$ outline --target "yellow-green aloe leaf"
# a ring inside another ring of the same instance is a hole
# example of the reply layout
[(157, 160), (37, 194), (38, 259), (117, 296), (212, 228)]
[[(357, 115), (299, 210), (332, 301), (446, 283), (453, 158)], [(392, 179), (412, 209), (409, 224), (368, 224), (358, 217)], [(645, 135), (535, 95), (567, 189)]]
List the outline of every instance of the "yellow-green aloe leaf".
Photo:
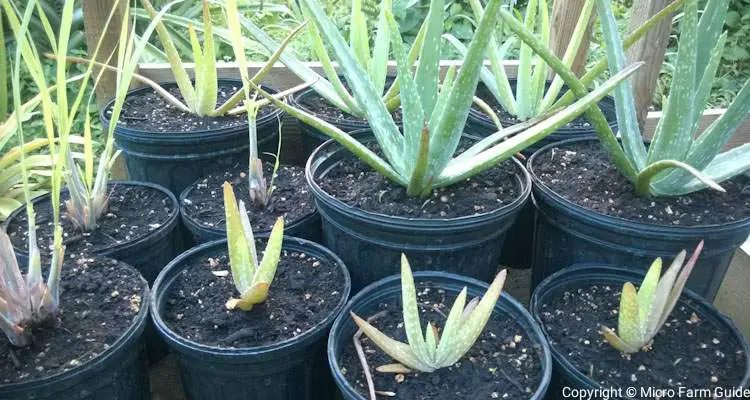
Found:
[(279, 217), (276, 221), (269, 236), (262, 260), (259, 267), (257, 279), (253, 279), (257, 282), (264, 282), (270, 285), (273, 281), (280, 259), (284, 234), (284, 217)]
[(681, 294), (692, 271), (695, 266), (704, 246), (704, 241), (700, 241), (688, 262), (684, 266), (676, 279), (670, 292), (666, 303), (659, 322), (658, 327), (664, 324), (678, 301)]
[(631, 347), (639, 348), (646, 344), (640, 329), (639, 311), (635, 286), (631, 282), (626, 282), (623, 287), (620, 302), (618, 325), (618, 336)]
[(638, 291), (637, 300), (639, 313), (640, 331), (647, 335), (649, 323), (652, 318), (660, 319), (660, 316), (651, 309), (652, 302), (658, 286), (661, 275), (662, 267), (662, 259), (657, 257), (653, 262), (646, 275)]
[[(203, 51), (195, 54), (201, 56), (201, 67), (200, 86), (198, 83), (198, 77), (196, 74), (196, 97), (197, 107), (201, 115), (210, 115), (216, 106), (218, 94), (218, 85), (215, 50), (215, 41), (213, 33), (211, 18), (208, 1), (203, 0), (203, 10), (204, 30)], [(196, 65), (199, 62), (196, 57)]]
[(370, 51), (368, 30), (366, 18), (361, 8), (362, 7), (361, 0), (352, 0), (351, 14), (350, 19), (350, 45), (361, 66), (367, 68), (369, 64)]
[(385, 87), (387, 75), (387, 65), (389, 58), (389, 52), (391, 40), (391, 28), (387, 17), (386, 12), (390, 13), (392, 7), (391, 0), (384, 0), (381, 5), (381, 10), (377, 24), (377, 29), (372, 56), (368, 68), (369, 75), (377, 92), (381, 93), (385, 91)]
[(607, 342), (613, 347), (617, 350), (623, 353), (636, 353), (641, 350), (637, 347), (634, 347), (629, 344), (625, 342), (611, 329), (603, 326), (601, 332)]
[(404, 329), (406, 333), (409, 345), (417, 358), (425, 362), (430, 359), (426, 343), (422, 332), (419, 311), (416, 289), (411, 269), (406, 255), (402, 253), (401, 258), (401, 285)]
[(350, 312), (351, 317), (366, 336), (379, 348), (395, 360), (412, 370), (417, 370), (427, 372), (433, 372), (435, 369), (421, 361), (413, 352), (413, 348), (406, 344), (397, 341), (389, 337), (363, 319), (352, 312)]
[(437, 101), (438, 89), (440, 50), (441, 38), (443, 33), (443, 29), (445, 10), (445, 0), (431, 0), (429, 10), (425, 20), (425, 33), (419, 58), (419, 62), (415, 74), (415, 82), (420, 94), (420, 97), (425, 115), (432, 115), (433, 110)]
[(446, 360), (450, 357), (451, 351), (457, 344), (459, 332), (461, 328), (461, 324), (462, 316), (466, 302), (467, 294), (467, 289), (465, 286), (455, 300), (446, 320), (441, 339), (438, 345), (436, 357), (436, 365), (445, 365)]
[(492, 315), (496, 304), (501, 294), (507, 275), (507, 270), (504, 270), (497, 274), (487, 291), (476, 306), (467, 317), (462, 318), (463, 322), (459, 328), (459, 332), (455, 335), (457, 340), (452, 346), (447, 349), (449, 354), (446, 358), (443, 365), (451, 365), (458, 361), (473, 345), (484, 329), (488, 321)]
[(232, 276), (239, 293), (243, 293), (251, 287), (256, 267), (250, 253), (251, 251), (249, 247), (256, 245), (253, 243), (247, 243), (246, 238), (240, 217), (240, 211), (231, 184), (225, 182), (223, 186), (224, 204), (226, 219), (227, 240)]

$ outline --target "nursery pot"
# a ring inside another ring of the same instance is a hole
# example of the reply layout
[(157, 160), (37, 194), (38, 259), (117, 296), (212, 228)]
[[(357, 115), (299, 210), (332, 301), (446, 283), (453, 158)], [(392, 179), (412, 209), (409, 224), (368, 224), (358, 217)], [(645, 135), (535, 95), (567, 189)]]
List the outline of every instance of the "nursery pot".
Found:
[[(187, 251), (176, 258), (162, 271), (153, 287), (154, 295), (150, 304), (152, 319), (158, 331), (178, 357), (183, 385), (188, 399), (215, 400), (248, 399), (329, 399), (333, 388), (330, 375), (325, 366), (325, 342), (331, 325), (345, 304), (350, 292), (350, 280), (345, 266), (338, 257), (318, 244), (302, 239), (286, 236), (283, 242), (283, 250), (301, 252), (338, 267), (345, 279), (344, 288), (339, 301), (331, 313), (313, 327), (290, 339), (268, 345), (244, 348), (209, 346), (184, 338), (171, 329), (163, 318), (170, 288), (188, 264), (189, 259), (214, 252), (218, 249), (226, 249), (226, 239), (203, 244)], [(273, 285), (269, 295), (273, 297)]]
[[(118, 123), (114, 132), (116, 145), (124, 153), (129, 179), (136, 181), (145, 181), (159, 184), (178, 194), (186, 187), (199, 178), (213, 172), (226, 170), (239, 163), (246, 163), (248, 158), (248, 124), (244, 123), (235, 127), (184, 132), (153, 132), (134, 129)], [(283, 112), (278, 108), (271, 112), (259, 117), (257, 121), (258, 149), (259, 154), (268, 153), (277, 154), (279, 122)], [(101, 112), (102, 125), (107, 129), (110, 121), (107, 113), (114, 103), (113, 99)], [(151, 91), (151, 87), (141, 87), (128, 92), (129, 96)], [(220, 79), (219, 83), (234, 84), (241, 88), (241, 80)], [(176, 86), (175, 82), (161, 85), (166, 88)], [(269, 93), (277, 93), (272, 89), (263, 87)]]
[[(113, 258), (135, 267), (150, 284), (154, 281), (160, 270), (181, 251), (181, 237), (178, 229), (179, 213), (179, 205), (175, 196), (168, 190), (157, 184), (144, 182), (124, 181), (110, 181), (108, 186), (120, 185), (148, 187), (167, 196), (174, 212), (161, 226), (134, 240), (123, 242), (95, 252), (96, 255)], [(16, 256), (20, 265), (27, 265), (28, 259), (28, 249), (13, 246)], [(22, 206), (12, 212), (5, 222), (6, 231), (11, 222), (21, 214), (26, 212), (26, 208)], [(46, 194), (33, 199), (32, 202), (35, 206), (41, 203), (50, 202), (51, 194)], [(66, 187), (62, 191), (62, 198), (68, 192)]]
[(708, 300), (713, 302), (734, 255), (739, 246), (746, 241), (750, 230), (750, 218), (731, 223), (712, 225), (689, 226), (649, 224), (601, 214), (572, 203), (561, 196), (542, 183), (534, 171), (534, 158), (554, 147), (558, 147), (594, 139), (571, 139), (543, 147), (530, 158), (527, 165), (533, 182), (533, 199), (537, 214), (534, 231), (534, 248), (532, 262), (532, 286), (536, 285), (545, 278), (567, 266), (579, 263), (598, 262), (631, 267), (645, 272), (656, 257), (671, 259), (682, 250), (705, 239), (705, 247), (688, 281), (688, 287)]
[[(297, 237), (316, 242), (321, 242), (321, 225), (320, 216), (316, 210), (314, 212), (300, 219), (286, 223), (284, 231), (285, 235)], [(226, 230), (203, 226), (196, 219), (189, 215), (181, 208), (180, 212), (181, 220), (189, 233), (192, 243), (196, 245), (226, 238)], [(190, 194), (195, 185), (190, 185), (180, 194), (180, 204), (183, 204), (185, 200)], [(261, 234), (270, 234), (270, 229), (266, 231), (257, 231)]]
[[(351, 317), (350, 311), (363, 318), (373, 315), (378, 311), (379, 304), (395, 298), (401, 299), (401, 275), (391, 275), (367, 286), (349, 301), (334, 323), (329, 336), (327, 349), (329, 366), (340, 392), (340, 398), (348, 400), (363, 400), (367, 399), (349, 382), (339, 366), (344, 347), (352, 345), (352, 338), (358, 329)], [(528, 311), (504, 291), (495, 306), (493, 315), (506, 314), (519, 325), (524, 332), (523, 336), (528, 348), (534, 348), (540, 361), (541, 377), (538, 387), (532, 388), (533, 394), (530, 399), (543, 399), (550, 381), (552, 370), (551, 357), (548, 345), (539, 328)], [(421, 283), (430, 283), (432, 288), (442, 289), (456, 297), (463, 288), (467, 288), (468, 298), (481, 297), (488, 288), (488, 284), (474, 279), (450, 273), (435, 271), (414, 272), (415, 283), (419, 287)], [(391, 310), (401, 316), (401, 309)], [(504, 340), (498, 336), (499, 341)]]
[[(329, 140), (314, 151), (307, 163), (306, 177), (322, 219), (323, 243), (336, 254), (340, 256), (349, 267), (354, 290), (358, 290), (375, 281), (390, 275), (399, 267), (401, 254), (405, 252), (416, 269), (430, 270), (439, 266), (447, 271), (469, 276), (485, 281), (490, 281), (497, 270), (505, 234), (522, 208), (530, 193), (530, 178), (520, 162), (513, 158), (518, 170), (516, 178), (521, 187), (522, 194), (511, 203), (491, 212), (456, 218), (437, 219), (396, 217), (367, 211), (348, 205), (325, 192), (316, 182), (345, 157), (351, 157), (351, 153), (333, 140)], [(361, 141), (367, 142), (369, 132), (359, 132), (353, 135)]]
[[(533, 227), (535, 217), (533, 204), (529, 202), (524, 207), (513, 225), (507, 233), (500, 264), (519, 269), (531, 268)], [(522, 151), (522, 154), (528, 158), (537, 150), (548, 144), (571, 138), (592, 137), (597, 134), (591, 125), (579, 126), (572, 124), (568, 124)], [(497, 128), (488, 116), (475, 107), (472, 107), (466, 125), (481, 138), (486, 137), (496, 132)], [(617, 122), (615, 104), (613, 97), (606, 96), (598, 104), (613, 131), (617, 133)], [(508, 127), (519, 123), (499, 115), (503, 127)], [(511, 88), (515, 91), (517, 83), (516, 78), (510, 81)], [(483, 90), (484, 84), (479, 82), (478, 91)], [(562, 92), (566, 91), (568, 87), (563, 87)], [(552, 83), (547, 81), (546, 88)]]
[[(553, 363), (553, 372), (548, 394), (549, 400), (563, 398), (563, 387), (569, 394), (571, 389), (587, 389), (610, 390), (592, 379), (573, 365), (566, 354), (557, 347), (543, 321), (542, 306), (555, 297), (565, 292), (575, 292), (577, 289), (594, 285), (609, 285), (618, 290), (626, 282), (631, 282), (637, 285), (644, 280), (645, 273), (636, 270), (597, 264), (582, 264), (565, 268), (544, 279), (535, 289), (531, 299), (530, 309), (544, 336), (550, 347)], [(742, 335), (731, 320), (722, 314), (703, 298), (687, 288), (682, 294), (678, 307), (683, 305), (700, 316), (702, 323), (708, 323), (730, 333), (740, 345), (746, 360), (741, 382), (733, 386), (746, 388), (750, 382), (750, 360), (748, 356), (750, 349)], [(634, 396), (623, 388), (621, 398), (641, 397), (641, 394)], [(638, 383), (629, 386), (638, 388)]]
[[(130, 400), (150, 399), (149, 379), (146, 356), (142, 338), (147, 321), (148, 311), (147, 305), (150, 298), (149, 289), (145, 280), (139, 276), (143, 288), (140, 294), (141, 304), (140, 309), (128, 328), (113, 342), (109, 348), (94, 358), (68, 370), (42, 378), (11, 384), (0, 384), (0, 398), (9, 399), (90, 400), (107, 399)], [(126, 264), (118, 263), (125, 268), (133, 269)]]

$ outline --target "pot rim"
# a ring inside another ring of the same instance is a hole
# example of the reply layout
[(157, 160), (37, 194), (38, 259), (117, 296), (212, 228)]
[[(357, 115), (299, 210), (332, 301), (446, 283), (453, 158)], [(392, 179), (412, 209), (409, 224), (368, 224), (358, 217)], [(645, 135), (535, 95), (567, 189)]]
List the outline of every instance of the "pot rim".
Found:
[(661, 233), (684, 235), (691, 237), (700, 236), (710, 232), (714, 232), (718, 229), (723, 230), (750, 228), (750, 217), (737, 221), (721, 224), (697, 225), (692, 226), (656, 224), (636, 221), (604, 214), (593, 211), (567, 200), (543, 183), (534, 171), (534, 162), (537, 156), (550, 150), (555, 147), (560, 147), (584, 141), (599, 141), (598, 137), (581, 137), (562, 140), (545, 145), (529, 157), (526, 164), (535, 192), (545, 197), (555, 208), (562, 209), (578, 217), (583, 217), (596, 221), (597, 225), (613, 225), (627, 229), (634, 232)]
[(71, 369), (52, 375), (41, 378), (8, 384), (4, 384), (0, 383), (0, 391), (20, 391), (36, 389), (41, 386), (45, 386), (63, 388), (66, 380), (74, 378), (79, 375), (98, 370), (116, 353), (137, 337), (139, 333), (144, 331), (149, 312), (148, 307), (151, 292), (148, 283), (139, 271), (127, 263), (105, 256), (93, 255), (89, 257), (107, 260), (114, 260), (122, 267), (132, 270), (139, 277), (143, 287), (141, 294), (141, 306), (136, 317), (127, 328), (108, 348), (93, 359), (79, 365)]
[[(373, 212), (349, 205), (331, 195), (321, 188), (316, 181), (315, 175), (318, 166), (314, 165), (317, 158), (330, 155), (342, 151), (348, 151), (333, 139), (329, 139), (314, 150), (306, 162), (305, 171), (305, 177), (317, 202), (321, 200), (342, 213), (349, 215), (357, 213), (357, 218), (372, 222), (405, 227), (411, 229), (416, 229), (415, 223), (428, 227), (443, 226), (469, 226), (475, 223), (490, 220), (504, 216), (523, 206), (526, 202), (531, 193), (531, 178), (529, 173), (521, 162), (514, 156), (510, 158), (513, 162), (517, 170), (515, 176), (521, 186), (520, 195), (510, 203), (489, 212), (465, 216), (449, 218), (419, 218), (395, 216)], [(353, 136), (362, 138), (372, 130), (364, 129), (349, 133)], [(361, 142), (370, 142), (375, 138), (361, 140)], [(323, 153), (330, 149), (330, 153)]]
[[(400, 293), (400, 274), (394, 274), (376, 281), (368, 285), (351, 298), (334, 322), (330, 332), (327, 347), (327, 355), (329, 367), (336, 382), (342, 382), (350, 396), (356, 396), (358, 400), (365, 400), (353, 387), (337, 365), (337, 358), (338, 350), (334, 339), (344, 328), (345, 324), (354, 324), (348, 314), (356, 304), (382, 291), (391, 291)], [(541, 378), (532, 398), (540, 400), (547, 390), (551, 380), (552, 370), (552, 358), (549, 345), (544, 334), (528, 310), (504, 290), (494, 308), (497, 313), (501, 303), (505, 303), (526, 319), (526, 325), (518, 323), (526, 333), (535, 337), (535, 345), (539, 345), (540, 359)], [(433, 279), (438, 279), (455, 281), (457, 285), (466, 287), (471, 286), (485, 292), (490, 286), (485, 282), (472, 278), (452, 273), (440, 271), (415, 271), (413, 274), (415, 281), (423, 281)]]
[[(541, 316), (541, 304), (545, 295), (554, 290), (571, 286), (579, 282), (596, 284), (598, 277), (599, 281), (606, 279), (624, 283), (628, 281), (635, 282), (638, 278), (641, 282), (646, 275), (642, 271), (615, 266), (604, 263), (580, 263), (563, 269), (545, 278), (534, 290), (530, 301), (529, 310), (549, 345), (552, 356), (558, 362), (575, 378), (595, 388), (604, 388), (599, 383), (592, 380), (578, 370), (551, 342)], [(696, 304), (696, 306), (717, 317), (718, 321), (725, 324), (729, 330), (736, 339), (745, 355), (746, 362), (745, 367), (745, 373), (740, 386), (750, 381), (750, 347), (747, 341), (737, 328), (734, 322), (701, 296), (689, 288), (685, 288), (677, 303), (684, 303), (686, 298)]]
[[(226, 361), (252, 357), (279, 357), (293, 350), (298, 346), (311, 342), (324, 334), (344, 307), (351, 291), (351, 280), (348, 270), (339, 257), (326, 248), (311, 241), (291, 236), (284, 236), (282, 249), (311, 249), (322, 254), (325, 261), (337, 265), (344, 277), (344, 288), (336, 305), (326, 317), (311, 328), (300, 334), (272, 344), (241, 348), (224, 348), (204, 344), (184, 338), (169, 327), (162, 317), (161, 307), (167, 298), (168, 291), (179, 273), (186, 267), (184, 261), (209, 249), (226, 246), (227, 240), (222, 239), (204, 243), (187, 250), (179, 255), (162, 269), (153, 285), (153, 295), (150, 300), (149, 305), (152, 320), (161, 337), (165, 339), (169, 346), (182, 353), (199, 353), (216, 358), (220, 358)], [(255, 238), (267, 238), (269, 234), (258, 234)]]

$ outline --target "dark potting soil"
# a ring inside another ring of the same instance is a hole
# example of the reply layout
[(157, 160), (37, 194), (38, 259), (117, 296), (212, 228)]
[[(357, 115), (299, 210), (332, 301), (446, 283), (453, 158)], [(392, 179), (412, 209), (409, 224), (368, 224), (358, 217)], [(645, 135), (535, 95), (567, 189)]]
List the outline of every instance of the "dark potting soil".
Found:
[[(510, 113), (503, 108), (491, 92), (483, 85), (481, 84), (477, 86), (476, 96), (486, 102), (499, 118), (504, 127), (512, 126), (522, 122), (518, 117)], [(565, 128), (570, 129), (587, 129), (591, 128), (591, 125), (587, 118), (582, 114), (566, 125)], [(477, 106), (473, 104), (472, 108), (478, 113), (489, 121), (490, 121), (489, 116)]]
[[(344, 203), (368, 211), (392, 216), (418, 218), (455, 218), (491, 212), (511, 203), (521, 195), (522, 187), (517, 175), (520, 174), (519, 167), (511, 160), (506, 161), (462, 182), (443, 188), (433, 190), (432, 194), (425, 198), (407, 195), (405, 188), (388, 180), (352, 155), (345, 157), (327, 172), (325, 176), (316, 180), (324, 191)], [(466, 149), (469, 141), (462, 141), (459, 149)], [(376, 145), (370, 144), (368, 146), (375, 151)]]
[(0, 340), (0, 384), (9, 384), (47, 377), (73, 369), (95, 359), (113, 345), (135, 321), (142, 307), (148, 307), (144, 298), (146, 283), (134, 269), (127, 267), (115, 260), (103, 258), (79, 258), (74, 262), (65, 262), (61, 272), (61, 289), (59, 313), (53, 319), (33, 328), (33, 342), (29, 347), (19, 348), (11, 345), (3, 335)]
[[(159, 228), (168, 221), (175, 212), (171, 199), (163, 192), (146, 186), (134, 185), (121, 185), (114, 183), (109, 185), (110, 192), (108, 206), (103, 216), (99, 219), (98, 226), (94, 231), (85, 233), (75, 227), (68, 217), (64, 203), (69, 198), (67, 192), (62, 192), (60, 208), (66, 254), (81, 252), (96, 252), (115, 245), (136, 240)], [(54, 230), (51, 202), (49, 198), (35, 204), (37, 231), (37, 239), (40, 250), (45, 256), (52, 247)], [(9, 225), (7, 231), (15, 248), (27, 250), (28, 246), (28, 230), (26, 213), (20, 213)]]
[[(315, 212), (314, 202), (305, 180), (305, 173), (303, 168), (291, 165), (280, 165), (277, 176), (273, 182), (275, 188), (268, 205), (264, 208), (256, 204), (250, 199), (249, 184), (246, 170), (227, 171), (222, 174), (212, 174), (193, 185), (189, 194), (182, 203), (185, 214), (204, 227), (218, 229), (225, 229), (225, 216), (222, 184), (226, 181), (231, 183), (238, 199), (245, 201), (252, 228), (256, 231), (270, 230), (278, 217), (283, 215), (287, 226)], [(272, 163), (264, 163), (265, 176), (269, 185), (273, 167)]]
[[(213, 117), (187, 113), (179, 110), (165, 100), (150, 88), (137, 93), (128, 95), (123, 106), (119, 126), (141, 131), (154, 132), (183, 133), (188, 134), (194, 132), (236, 127), (248, 124), (246, 113)], [(218, 91), (217, 104), (221, 105), (242, 87), (238, 85), (220, 81)], [(165, 89), (180, 100), (184, 101), (177, 86), (170, 86)], [(274, 111), (274, 107), (263, 107), (258, 112), (258, 118)], [(111, 109), (107, 109), (107, 118), (111, 118)]]
[(667, 225), (696, 226), (729, 223), (750, 218), (750, 178), (741, 175), (721, 184), (727, 193), (722, 193), (708, 189), (682, 196), (645, 198), (636, 193), (633, 185), (617, 171), (597, 141), (583, 141), (560, 148), (556, 147), (535, 157), (533, 171), (545, 185), (568, 201), (598, 213), (644, 223)]
[[(541, 380), (540, 346), (527, 336), (522, 328), (510, 317), (497, 313), (491, 318), (473, 347), (455, 365), (429, 373), (411, 372), (407, 374), (382, 373), (375, 371), (375, 367), (396, 362), (376, 346), (364, 335), (360, 338), (376, 390), (394, 392), (398, 399), (424, 400), (485, 399), (529, 399), (537, 389)], [(429, 282), (417, 284), (421, 323), (424, 327), (429, 321), (440, 330), (443, 326), (456, 296), (434, 288)], [(373, 315), (379, 315), (383, 310), (387, 313), (371, 321), (372, 325), (396, 340), (407, 343), (403, 322), (401, 298), (397, 296), (379, 305)], [(350, 384), (358, 390), (367, 399), (368, 389), (362, 365), (358, 357), (351, 337), (346, 337), (338, 365)], [(367, 320), (372, 315), (359, 315)]]
[[(182, 337), (206, 345), (227, 348), (247, 348), (275, 344), (303, 334), (330, 315), (343, 296), (344, 286), (344, 277), (338, 266), (322, 261), (305, 253), (283, 250), (276, 276), (272, 282), (267, 300), (250, 311), (227, 310), (225, 305), (229, 298), (240, 296), (233, 282), (226, 249), (216, 248), (213, 253), (193, 257), (188, 260), (189, 265), (181, 272), (168, 290), (167, 300), (162, 317), (170, 328)], [(265, 247), (265, 242), (258, 240), (259, 251)]]
[[(344, 112), (337, 108), (315, 92), (307, 94), (299, 103), (303, 109), (319, 117), (331, 122), (341, 124), (360, 124), (364, 126), (369, 126), (366, 119), (357, 117)], [(401, 108), (397, 108), (391, 114), (397, 126), (400, 126), (403, 117)]]
[(721, 329), (694, 312), (690, 300), (680, 300), (668, 320), (654, 339), (652, 350), (624, 356), (608, 344), (599, 333), (602, 325), (613, 329), (617, 328), (618, 313), (621, 288), (607, 285), (592, 285), (564, 292), (554, 297), (547, 303), (542, 305), (542, 320), (551, 340), (550, 344), (562, 354), (580, 371), (605, 387), (621, 388), (636, 387), (669, 389), (681, 387), (703, 389), (720, 387), (729, 388), (739, 385), (748, 367), (745, 363), (745, 355), (735, 337), (728, 331)]

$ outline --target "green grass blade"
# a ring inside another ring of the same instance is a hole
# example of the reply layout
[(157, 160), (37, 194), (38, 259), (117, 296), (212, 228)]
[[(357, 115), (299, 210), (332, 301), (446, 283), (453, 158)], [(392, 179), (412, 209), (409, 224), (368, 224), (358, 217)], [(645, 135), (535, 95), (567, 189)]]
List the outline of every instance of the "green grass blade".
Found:
[(696, 57), (698, 32), (697, 31), (697, 0), (689, 0), (684, 10), (675, 71), (670, 90), (668, 102), (655, 132), (648, 150), (648, 163), (669, 159), (684, 160), (694, 136), (689, 130), (692, 125), (692, 118), (685, 118), (684, 114), (686, 110), (692, 110), (692, 100), (696, 85)]
[(320, 7), (317, 0), (302, 0), (321, 32), (327, 40), (333, 51), (358, 103), (366, 113), (369, 124), (385, 156), (396, 171), (402, 176), (406, 176), (403, 149), (403, 141), (402, 136), (392, 117), (381, 100), (382, 93), (376, 93), (363, 68), (357, 62), (337, 28)]
[[(616, 88), (614, 92), (618, 126), (622, 140), (622, 147), (625, 154), (634, 168), (639, 171), (646, 167), (647, 152), (638, 122), (632, 86), (628, 83), (624, 83)], [(597, 0), (597, 8), (600, 18), (602, 30), (606, 45), (607, 57), (609, 61), (610, 73), (613, 74), (625, 67), (627, 63), (627, 58), (620, 41), (619, 34), (615, 19), (609, 0)]]

